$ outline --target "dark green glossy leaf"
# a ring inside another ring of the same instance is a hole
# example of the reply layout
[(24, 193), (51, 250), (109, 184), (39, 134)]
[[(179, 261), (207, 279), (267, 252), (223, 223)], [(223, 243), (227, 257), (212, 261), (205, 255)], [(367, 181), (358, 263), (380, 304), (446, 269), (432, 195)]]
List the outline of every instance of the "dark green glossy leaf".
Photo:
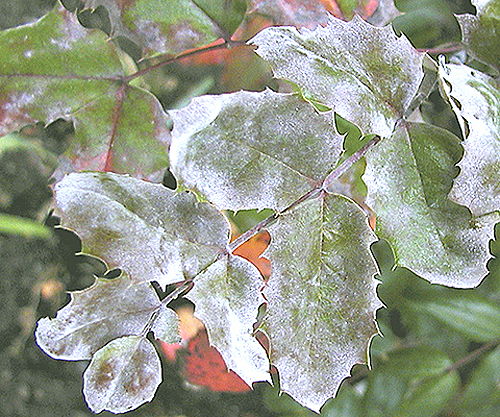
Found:
[(270, 339), (270, 349), (271, 361), (279, 370), (281, 388), (302, 404), (317, 411), (329, 397), (334, 396), (342, 380), (348, 376), (353, 365), (366, 362), (368, 345), (371, 338), (377, 332), (374, 319), (376, 310), (381, 306), (376, 295), (374, 275), (377, 269), (369, 249), (375, 237), (367, 223), (366, 216), (352, 201), (337, 195), (326, 195), (303, 203), (280, 217), (277, 223), (269, 227), (272, 238), (271, 244), (266, 254), (272, 262), (272, 273), (264, 292), (268, 305), (268, 314), (265, 320), (265, 327)]
[(246, 2), (242, 0), (130, 0), (126, 2), (115, 0), (84, 0), (87, 7), (95, 8), (99, 5), (105, 6), (108, 10), (112, 26), (112, 35), (128, 37), (144, 48), (144, 55), (149, 56), (166, 53), (175, 54), (210, 43), (221, 37), (229, 39), (239, 26), (246, 12)]
[(490, 299), (484, 297), (476, 293), (467, 292), (457, 293), (456, 292), (447, 296), (441, 296), (431, 300), (414, 300), (410, 303), (423, 314), (427, 314), (433, 317), (462, 334), (466, 337), (477, 342), (486, 342), (500, 339), (500, 304)]
[(370, 373), (367, 390), (364, 397), (364, 415), (368, 417), (431, 417), (437, 414), (455, 394), (459, 386), (459, 378), (456, 371), (449, 372), (448, 370), (452, 363), (446, 355), (434, 349), (427, 347), (417, 347), (398, 350), (389, 354), (387, 360)]
[(140, 336), (126, 336), (114, 340), (95, 353), (89, 366), (84, 374), (84, 384), (83, 393), (90, 409), (96, 413), (106, 410), (115, 413), (124, 413), (138, 407), (144, 403), (152, 400), (157, 388), (161, 382), (162, 377), (160, 360), (154, 347), (150, 341)]
[(397, 119), (403, 116), (416, 93), (423, 76), (422, 65), (423, 55), (414, 50), (405, 37), (398, 38), (390, 27), (380, 28), (373, 27), (356, 16), (351, 22), (345, 22), (332, 18), (327, 26), (318, 28), (314, 31), (304, 30), (300, 32), (292, 27), (269, 28), (262, 31), (250, 41), (259, 47), (256, 52), (271, 64), (276, 77), (284, 79), (298, 85), (307, 94), (331, 108), (341, 116), (359, 126), (365, 134), (374, 133), (383, 136), (390, 135)]
[(379, 237), (387, 240), (393, 248), (397, 265), (406, 267), (431, 282), (454, 287), (467, 288), (477, 286), (487, 273), (486, 263), (490, 257), (489, 242), (493, 237), (494, 225), (499, 219), (498, 215), (474, 217), (467, 208), (454, 203), (447, 198), (456, 171), (454, 167), (462, 155), (458, 138), (447, 131), (429, 125), (408, 123), (396, 130), (393, 136), (384, 140), (367, 154), (367, 168), (363, 178), (368, 187), (367, 204), (375, 211), (377, 219), (376, 232)]
[(495, 415), (496, 411), (500, 409), (500, 374), (498, 371), (500, 367), (500, 349), (498, 346), (494, 351), (485, 356), (472, 375), (457, 406), (458, 409), (472, 417), (486, 417)]

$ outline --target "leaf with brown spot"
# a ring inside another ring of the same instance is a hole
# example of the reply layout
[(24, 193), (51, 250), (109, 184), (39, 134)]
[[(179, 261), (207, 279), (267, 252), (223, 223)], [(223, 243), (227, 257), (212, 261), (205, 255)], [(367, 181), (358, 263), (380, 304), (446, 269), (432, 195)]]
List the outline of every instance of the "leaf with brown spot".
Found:
[(151, 401), (161, 380), (161, 363), (154, 347), (146, 338), (139, 336), (126, 336), (112, 341), (95, 353), (93, 358), (84, 374), (84, 385), (83, 392), (89, 408), (96, 413), (106, 410), (115, 413), (123, 413), (136, 408), (146, 402)]

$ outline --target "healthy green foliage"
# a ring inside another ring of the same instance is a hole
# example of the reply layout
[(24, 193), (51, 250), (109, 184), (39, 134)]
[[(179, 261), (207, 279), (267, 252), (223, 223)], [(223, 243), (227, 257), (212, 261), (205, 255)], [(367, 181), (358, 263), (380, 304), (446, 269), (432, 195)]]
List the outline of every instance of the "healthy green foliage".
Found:
[[(243, 92), (196, 97), (184, 108), (166, 113), (141, 76), (179, 59), (160, 55), (184, 53), (222, 38), (221, 50), (244, 21), (243, 32), (251, 14), (259, 12), (279, 22), (289, 3), (239, 0), (114, 1), (86, 0), (86, 7), (105, 6), (110, 17), (111, 37), (96, 29), (86, 29), (60, 4), (39, 22), (0, 32), (0, 134), (0, 155), (11, 147), (28, 146), (11, 134), (26, 124), (66, 118), (73, 123), (76, 132), (59, 159), (54, 205), (63, 227), (74, 230), (82, 239), (84, 252), (103, 259), (109, 267), (123, 270), (118, 278), (98, 278), (91, 288), (71, 293), (71, 300), (53, 319), (41, 318), (36, 329), (37, 344), (52, 358), (71, 360), (92, 359), (84, 375), (84, 396), (92, 411), (127, 412), (152, 399), (161, 379), (160, 360), (149, 337), (169, 342), (177, 341), (177, 315), (166, 305), (181, 294), (196, 304), (195, 315), (204, 322), (211, 344), (219, 350), (226, 364), (248, 384), (270, 380), (271, 364), (279, 371), (280, 390), (316, 412), (340, 389), (340, 396), (323, 409), (325, 415), (372, 416), (436, 416), (459, 391), (461, 383), (454, 359), (467, 352), (444, 352), (431, 345), (398, 346), (400, 337), (385, 325), (386, 339), (378, 337), (377, 316), (383, 317), (382, 302), (421, 338), (443, 328), (467, 340), (497, 346), (500, 308), (495, 298), (436, 286), (429, 283), (458, 288), (476, 288), (487, 274), (495, 223), (500, 220), (499, 156), (500, 100), (498, 80), (464, 64), (439, 64), (414, 48), (405, 36), (397, 36), (391, 26), (375, 27), (356, 15), (349, 23), (323, 14), (325, 26), (303, 24), (315, 30), (286, 27), (267, 27), (248, 42), (271, 67), (282, 91)], [(498, 1), (476, 1), (479, 15), (459, 17), (469, 53), (498, 70), (497, 44)], [(452, 132), (423, 121), (418, 108), (434, 89), (436, 79), (459, 121), (464, 143)], [(244, 241), (263, 228), (270, 232), (271, 242), (264, 255), (271, 261), (271, 276), (266, 281), (252, 263), (233, 253)], [(481, 384), (494, 392), (494, 379), (487, 367), (498, 362), (498, 349), (489, 354), (466, 385), (461, 404), (479, 416), (499, 403), (492, 400), (476, 411), (473, 400)], [(271, 214), (235, 241), (230, 242), (230, 225), (225, 210), (264, 210)], [(374, 368), (359, 391), (341, 384), (356, 364), (369, 363), (371, 339)], [(141, 47), (143, 59), (159, 55), (158, 60), (133, 63), (112, 39), (127, 37)], [(332, 8), (348, 18), (355, 9), (374, 17), (373, 2), (338, 1)], [(169, 165), (179, 185), (175, 192), (156, 182)], [(31, 150), (49, 171), (55, 167), (53, 155), (30, 143)], [(391, 1), (380, 3), (381, 14), (394, 16), (394, 5)], [(266, 350), (256, 338), (256, 327), (270, 342)], [(161, 301), (151, 282), (171, 292)], [(385, 256), (374, 256), (381, 245), (388, 244)], [(318, 8), (308, 3), (307, 11), (316, 16)]]

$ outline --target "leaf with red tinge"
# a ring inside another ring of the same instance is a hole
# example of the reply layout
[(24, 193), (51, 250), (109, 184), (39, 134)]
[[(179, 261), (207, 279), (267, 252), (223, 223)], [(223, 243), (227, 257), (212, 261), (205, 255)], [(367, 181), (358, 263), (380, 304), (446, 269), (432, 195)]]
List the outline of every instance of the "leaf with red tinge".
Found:
[(190, 340), (186, 350), (179, 353), (184, 363), (182, 372), (187, 381), (193, 384), (206, 387), (213, 391), (234, 392), (245, 392), (251, 389), (234, 371), (228, 369), (220, 353), (214, 347), (210, 346), (206, 330), (201, 330), (195, 337)]
[(75, 136), (68, 150), (63, 154), (60, 169), (63, 173), (86, 169), (124, 172), (141, 177), (156, 180), (161, 179), (164, 169), (168, 164), (169, 132), (167, 126), (168, 118), (157, 99), (146, 91), (123, 83), (125, 75), (121, 59), (121, 53), (102, 31), (84, 29), (73, 15), (60, 6), (35, 23), (0, 32), (0, 88), (2, 92), (0, 99), (0, 134), (7, 134), (24, 126), (39, 121), (49, 123), (59, 118), (67, 118), (75, 123)]
[(238, 247), (233, 253), (246, 259), (256, 266), (264, 277), (269, 278), (271, 271), (271, 266), (270, 261), (266, 258), (261, 256), (270, 243), (271, 237), (267, 231), (262, 231)]
[(246, 11), (246, 0), (129, 0), (125, 1), (113, 0), (84, 0), (85, 6), (92, 8), (102, 5), (108, 10), (112, 28), (112, 35), (128, 37), (143, 48), (144, 56), (151, 56), (159, 54), (175, 54), (210, 43), (221, 37), (229, 39), (242, 21)]
[(252, 8), (249, 13), (261, 14), (271, 19), (275, 25), (290, 25), (298, 27), (315, 28), (318, 26), (325, 26), (328, 22), (328, 15), (330, 14), (340, 19), (351, 20), (355, 13), (366, 19), (372, 16), (379, 6), (379, 0), (358, 0), (354, 1), (336, 0), (251, 0)]

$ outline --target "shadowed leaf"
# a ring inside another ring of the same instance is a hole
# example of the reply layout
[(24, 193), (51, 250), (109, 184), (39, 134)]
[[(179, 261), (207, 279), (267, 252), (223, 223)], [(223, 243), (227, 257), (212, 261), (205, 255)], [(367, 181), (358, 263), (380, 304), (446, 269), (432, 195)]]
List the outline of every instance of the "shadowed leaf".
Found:
[(150, 56), (160, 54), (175, 54), (210, 43), (221, 37), (229, 39), (239, 26), (246, 12), (246, 2), (241, 0), (129, 0), (125, 2), (116, 0), (84, 0), (85, 5), (93, 9), (102, 4), (108, 10), (112, 26), (112, 35), (128, 37), (144, 48), (144, 56)]

